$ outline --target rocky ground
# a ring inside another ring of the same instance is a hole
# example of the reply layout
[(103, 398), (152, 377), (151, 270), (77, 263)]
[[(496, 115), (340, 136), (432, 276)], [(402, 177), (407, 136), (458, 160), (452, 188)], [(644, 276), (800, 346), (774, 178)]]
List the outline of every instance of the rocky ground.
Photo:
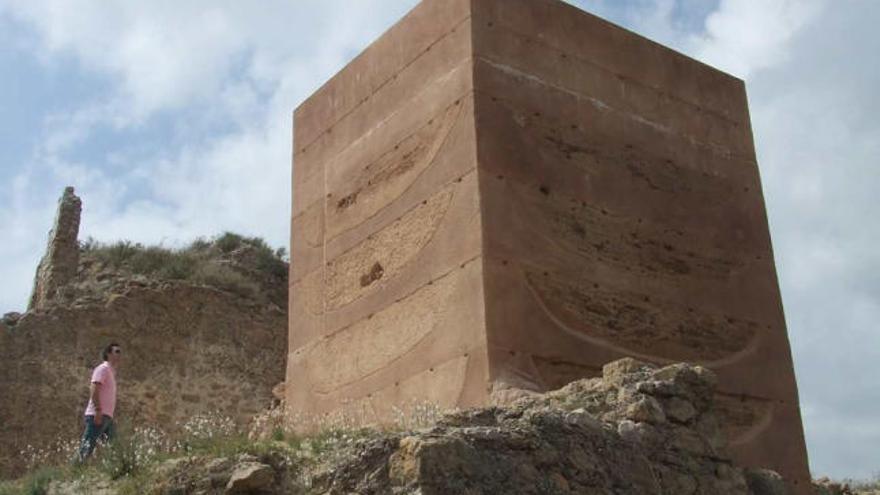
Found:
[[(244, 442), (233, 448), (216, 448), (144, 463), (137, 472), (110, 480), (106, 472), (44, 481), (45, 493), (108, 493), (217, 494), (223, 493), (360, 494), (714, 494), (770, 495), (794, 493), (778, 475), (770, 471), (738, 467), (728, 458), (712, 404), (715, 376), (704, 368), (682, 364), (659, 368), (629, 359), (607, 364), (601, 378), (580, 380), (552, 393), (525, 397), (509, 405), (447, 413), (423, 429), (410, 430), (380, 429), (352, 431), (329, 430), (305, 436), (275, 435), (275, 440)], [(826, 481), (815, 493), (830, 494), (862, 493)]]
[(382, 438), (365, 445), (360, 451), (335, 469), (316, 476), (314, 485), (324, 493), (514, 493), (719, 494), (784, 493), (784, 480), (769, 471), (745, 470), (733, 465), (725, 453), (722, 435), (711, 404), (716, 378), (705, 368), (677, 365), (658, 369), (633, 360), (622, 360), (606, 365), (601, 379), (579, 380), (555, 392), (522, 399), (509, 406), (467, 411), (443, 417), (432, 429)]

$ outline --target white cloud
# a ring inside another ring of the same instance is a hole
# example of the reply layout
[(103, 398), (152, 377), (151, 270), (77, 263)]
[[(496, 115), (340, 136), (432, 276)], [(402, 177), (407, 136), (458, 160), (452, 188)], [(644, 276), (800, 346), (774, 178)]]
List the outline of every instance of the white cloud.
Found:
[[(85, 203), (80, 237), (93, 236), (102, 240), (128, 239), (177, 245), (193, 238), (231, 230), (264, 237), (275, 246), (288, 244), (290, 197), (291, 114), (294, 107), (413, 4), (415, 0), (362, 2), (303, 0), (295, 2), (276, 0), (261, 3), (259, 8), (240, 2), (113, 1), (101, 2), (46, 0), (10, 0), (0, 12), (35, 30), (33, 53), (49, 68), (59, 59), (75, 59), (83, 71), (101, 74), (110, 81), (110, 92), (47, 115), (45, 134), (31, 161), (17, 171), (21, 200), (0, 202), (0, 220), (17, 225), (17, 242), (0, 252), (3, 259), (12, 261), (4, 270), (5, 285), (0, 293), (3, 308), (22, 308), (49, 227), (55, 202), (64, 185), (74, 184)], [(168, 119), (179, 141), (151, 151), (127, 148), (124, 141), (105, 154), (95, 150), (92, 142), (98, 133), (137, 133), (156, 125), (156, 119)]]
[(745, 79), (755, 71), (784, 61), (791, 38), (807, 24), (814, 21), (825, 0), (763, 0), (759, 2), (752, 0), (722, 0), (719, 9), (706, 18), (705, 33), (694, 40), (693, 55), (719, 68)]
[(411, 0), (387, 0), (376, 2), (360, 2), (304, 0), (266, 0), (257, 8), (253, 5), (231, 0), (212, 2), (180, 2), (172, 0), (157, 0), (146, 3), (119, 0), (96, 3), (85, 0), (9, 0), (9, 11), (17, 18), (28, 23), (38, 31), (44, 44), (36, 49), (39, 54), (45, 49), (52, 55), (72, 55), (86, 68), (107, 74), (117, 80), (120, 117), (136, 123), (158, 111), (179, 109), (197, 104), (227, 104), (220, 96), (250, 85), (271, 91), (297, 67), (311, 69), (303, 74), (305, 87), (339, 66), (340, 62), (363, 45), (415, 2)]
[(870, 377), (880, 371), (880, 337), (876, 330), (880, 315), (880, 254), (880, 224), (875, 220), (880, 211), (874, 198), (880, 185), (877, 158), (880, 154), (880, 128), (875, 88), (880, 86), (880, 66), (872, 63), (879, 47), (874, 33), (880, 17), (880, 3), (867, 1), (835, 2), (814, 0), (753, 2), (746, 0), (723, 0), (719, 9), (707, 19), (705, 34), (694, 40), (693, 54), (745, 78), (750, 98), (753, 126), (800, 390), (812, 467), (816, 475), (868, 477), (880, 469), (876, 445), (880, 444), (880, 431), (876, 427), (876, 412), (880, 407), (880, 393)]
[(236, 56), (247, 47), (235, 20), (217, 4), (197, 2), (103, 2), (99, 4), (86, 1), (11, 1), (10, 8), (15, 15), (30, 22), (39, 32), (50, 54), (72, 54), (85, 68), (106, 73), (119, 79), (121, 95), (132, 105), (129, 109), (131, 117), (141, 118), (161, 108), (181, 107), (216, 92), (225, 79), (236, 60)]

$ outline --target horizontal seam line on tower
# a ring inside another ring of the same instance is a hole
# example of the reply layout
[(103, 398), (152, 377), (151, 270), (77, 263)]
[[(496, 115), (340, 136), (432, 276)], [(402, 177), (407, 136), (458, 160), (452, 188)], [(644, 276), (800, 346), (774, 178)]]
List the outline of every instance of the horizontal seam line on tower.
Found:
[[(550, 48), (551, 49), (569, 56), (587, 65), (594, 66), (600, 70), (630, 82), (637, 86), (649, 89), (657, 93), (670, 95), (669, 98), (695, 108), (696, 110), (711, 114), (729, 123), (737, 125), (743, 125), (744, 123), (728, 117), (718, 110), (712, 107), (698, 104), (670, 92), (664, 92), (661, 88), (644, 83), (631, 77), (617, 72), (603, 65), (589, 59), (581, 57), (574, 53), (567, 51), (560, 47), (538, 38), (533, 38), (508, 26), (501, 27), (516, 36)], [(716, 71), (716, 69), (703, 63), (672, 50), (675, 53)], [(485, 56), (475, 53), (474, 58), (486, 58)], [(662, 48), (669, 49), (669, 48), (652, 41), (648, 40)]]
[(421, 58), (432, 48), (447, 38), (463, 24), (472, 18), (469, 14), (458, 22), (448, 31), (444, 33), (439, 37), (393, 74), (380, 83), (371, 93), (359, 101), (336, 120), (326, 127), (320, 132), (308, 143), (302, 146), (294, 147), (303, 150), (310, 148), (313, 144), (330, 130), (336, 126), (364, 104), (371, 99), (398, 75), (404, 72), (412, 65)]
[[(382, 309), (390, 307), (403, 301), (411, 296), (423, 288), (429, 285), (437, 282), (449, 276), (457, 269), (462, 269), (462, 265), (468, 265), (477, 259), (483, 257), (482, 252), (467, 259), (457, 263), (450, 269), (436, 277), (428, 279), (425, 283), (422, 284), (398, 298), (396, 298), (394, 302)], [(339, 333), (351, 327), (364, 319), (362, 318), (335, 330), (329, 334), (321, 336), (293, 351), (291, 353), (311, 347), (313, 347), (322, 341), (330, 339)]]

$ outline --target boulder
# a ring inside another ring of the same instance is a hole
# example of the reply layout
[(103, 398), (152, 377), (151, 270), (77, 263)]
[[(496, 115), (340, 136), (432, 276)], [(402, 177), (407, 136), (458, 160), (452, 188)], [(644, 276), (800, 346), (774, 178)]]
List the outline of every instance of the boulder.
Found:
[(338, 462), (312, 478), (312, 485), (319, 494), (373, 493), (418, 494), (474, 493), (538, 494), (571, 493), (739, 495), (784, 494), (784, 480), (769, 472), (748, 472), (734, 465), (727, 455), (713, 407), (715, 376), (703, 368), (684, 364), (661, 368), (629, 358), (605, 366), (602, 378), (580, 380), (547, 394), (527, 394), (509, 405), (455, 412), (443, 417), (433, 428), (396, 435), (392, 434), (363, 443)]
[(274, 481), (275, 473), (271, 466), (257, 462), (250, 461), (246, 461), (235, 466), (226, 487), (225, 493), (230, 494), (235, 494), (258, 493), (268, 491), (271, 487)]

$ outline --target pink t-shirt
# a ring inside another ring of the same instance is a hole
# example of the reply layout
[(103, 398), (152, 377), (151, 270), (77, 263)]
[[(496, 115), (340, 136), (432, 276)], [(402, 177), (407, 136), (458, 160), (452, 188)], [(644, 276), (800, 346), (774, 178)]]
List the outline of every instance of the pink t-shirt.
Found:
[[(98, 388), (98, 395), (102, 414), (113, 417), (116, 401), (116, 386), (114, 370), (109, 363), (106, 361), (96, 367), (92, 373), (91, 382), (100, 384)], [(91, 415), (95, 415), (95, 407), (90, 397), (88, 405), (85, 412), (86, 416)]]

